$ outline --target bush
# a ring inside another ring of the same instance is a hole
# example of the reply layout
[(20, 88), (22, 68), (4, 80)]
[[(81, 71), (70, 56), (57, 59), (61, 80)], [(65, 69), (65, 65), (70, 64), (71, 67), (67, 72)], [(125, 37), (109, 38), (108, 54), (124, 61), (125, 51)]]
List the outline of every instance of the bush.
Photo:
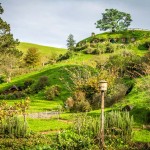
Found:
[(27, 123), (26, 123), (22, 121), (17, 117), (6, 117), (2, 124), (0, 124), (0, 135), (3, 137), (7, 137), (11, 136), (18, 137), (25, 137), (25, 136), (27, 133)]
[(49, 81), (47, 76), (41, 76), (36, 84), (34, 85), (33, 90), (34, 92), (38, 93), (39, 91), (44, 89), (45, 87), (49, 85)]
[(54, 85), (50, 87), (47, 87), (45, 91), (45, 96), (47, 100), (52, 100), (57, 96), (59, 96), (60, 92), (60, 87), (58, 85)]
[(91, 109), (90, 103), (87, 101), (79, 101), (81, 102), (76, 102), (74, 108), (76, 112), (89, 112)]
[(24, 81), (24, 89), (25, 89), (32, 85), (35, 81), (32, 79), (28, 79)]
[(89, 47), (85, 49), (84, 48), (84, 53), (87, 54), (92, 54), (93, 53), (95, 49), (94, 49), (90, 47)]
[[(28, 110), (29, 104), (29, 98), (24, 101), (25, 102), (16, 103), (12, 106), (9, 106), (6, 102), (2, 102), (0, 105), (0, 136), (3, 137), (22, 137), (26, 136), (27, 132), (27, 128), (26, 115), (25, 116), (27, 108)], [(20, 114), (24, 115), (23, 116), (23, 118), (19, 117)]]
[(111, 43), (107, 43), (106, 46), (105, 53), (113, 53), (114, 51), (114, 47)]
[(68, 131), (65, 131), (58, 135), (58, 141), (57, 139), (58, 147), (57, 149), (72, 150), (84, 150), (82, 149), (86, 150), (91, 149), (93, 147), (97, 147), (95, 146), (94, 145), (94, 140), (93, 140), (86, 136), (82, 135), (80, 135), (70, 130), (66, 130)]
[(133, 117), (130, 117), (129, 112), (119, 112), (115, 111), (117, 112), (110, 112), (105, 115), (105, 138), (107, 145), (110, 145), (112, 147), (118, 147), (118, 149), (123, 149), (123, 147), (130, 143), (132, 134)]
[(0, 84), (5, 82), (5, 76), (0, 75)]
[[(86, 112), (91, 110), (91, 108), (90, 103), (86, 100), (86, 96), (84, 92), (80, 91), (77, 91), (73, 94), (73, 98), (70, 98), (70, 101), (69, 98), (66, 102), (69, 109), (74, 111), (77, 112)], [(71, 104), (71, 105), (68, 104), (72, 103)]]
[(62, 53), (57, 60), (58, 61), (66, 60), (73, 56), (74, 53), (71, 51), (66, 52), (63, 56)]

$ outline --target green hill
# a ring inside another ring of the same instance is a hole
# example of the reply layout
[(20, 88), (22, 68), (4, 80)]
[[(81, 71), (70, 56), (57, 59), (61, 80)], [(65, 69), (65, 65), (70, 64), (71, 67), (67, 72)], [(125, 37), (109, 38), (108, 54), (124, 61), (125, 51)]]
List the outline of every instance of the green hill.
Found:
[(43, 55), (47, 55), (48, 53), (48, 55), (52, 53), (60, 54), (64, 54), (66, 51), (66, 49), (62, 48), (51, 47), (49, 46), (44, 46), (36, 44), (31, 43), (21, 42), (18, 46), (17, 48), (24, 53), (26, 53), (29, 48), (33, 48), (33, 47), (38, 49), (41, 54)]
[[(134, 141), (150, 142), (148, 138), (149, 134), (150, 134), (147, 128), (143, 131), (142, 126), (149, 123), (148, 116), (150, 114), (149, 99), (149, 94), (150, 88), (149, 83), (150, 79), (149, 76), (149, 72), (145, 75), (143, 69), (149, 67), (150, 61), (149, 54), (146, 58), (145, 54), (149, 52), (149, 48), (146, 44), (146, 40), (150, 37), (150, 31), (137, 31), (133, 30), (135, 31), (131, 31), (116, 33), (104, 33), (92, 36), (85, 39), (79, 42), (75, 48), (75, 51), (66, 59), (59, 61), (52, 65), (49, 64), (43, 67), (40, 67), (35, 71), (13, 78), (12, 83), (4, 83), (0, 84), (0, 92), (6, 91), (14, 85), (21, 88), (24, 88), (25, 84), (31, 82), (30, 88), (23, 89), (21, 94), (25, 94), (31, 98), (31, 104), (30, 111), (36, 112), (41, 111), (46, 111), (56, 109), (60, 106), (64, 106), (66, 99), (74, 94), (74, 91), (70, 91), (69, 88), (73, 87), (74, 83), (73, 78), (79, 86), (83, 85), (85, 82), (85, 86), (81, 89), (89, 92), (88, 98), (92, 99), (94, 97), (89, 97), (95, 92), (97, 92), (94, 86), (98, 84), (99, 81), (102, 77), (109, 80), (109, 88), (107, 93), (108, 97), (107, 102), (110, 103), (113, 99), (115, 102), (108, 105), (106, 110), (122, 110), (123, 107), (127, 105), (134, 107), (130, 112), (131, 115), (133, 115), (135, 122), (134, 126), (135, 128), (135, 134)], [(52, 100), (47, 100), (45, 96), (45, 88), (38, 91), (39, 92), (31, 91), (39, 84), (37, 84), (40, 78), (45, 76), (48, 77), (49, 85), (47, 85), (46, 89), (58, 85), (60, 88), (60, 93)], [(50, 54), (54, 52), (57, 54), (63, 54), (63, 56), (67, 52), (65, 49), (55, 48), (33, 44), (27, 43), (20, 43), (18, 49), (26, 52), (28, 48), (33, 47), (38, 48), (40, 52), (44, 55)], [(18, 101), (23, 98), (21, 97), (17, 100), (12, 97), (17, 94), (18, 98), (20, 93), (15, 93), (9, 93), (8, 98), (5, 94), (5, 99), (8, 103), (12, 104), (14, 102)], [(99, 110), (94, 110), (89, 113), (90, 114), (99, 116)], [(111, 85), (111, 81), (112, 83), (115, 77), (116, 82)], [(82, 93), (79, 93), (78, 97), (82, 98)], [(140, 74), (132, 76), (135, 72)], [(146, 138), (142, 133), (146, 133)], [(144, 61), (144, 67), (139, 65), (139, 64), (143, 65)], [(77, 92), (82, 88), (79, 87)], [(100, 76), (96, 77), (98, 73)], [(0, 96), (1, 100), (2, 98), (1, 94)], [(100, 102), (98, 100), (97, 104)], [(32, 80), (34, 83), (32, 84)]]
[[(146, 43), (146, 41), (150, 42), (150, 31), (140, 30), (127, 30), (129, 31), (119, 32), (115, 33), (107, 32), (100, 34), (96, 34), (98, 35), (93, 34), (89, 37), (78, 42), (76, 47), (75, 50), (85, 52), (83, 53), (94, 54), (104, 53), (106, 52), (102, 49), (106, 49), (108, 48), (104, 46), (110, 45), (108, 46), (114, 49), (113, 51), (114, 53), (121, 52), (126, 50), (130, 52), (135, 53), (139, 55), (143, 55), (147, 50), (149, 47)], [(109, 51), (105, 53), (110, 53)]]

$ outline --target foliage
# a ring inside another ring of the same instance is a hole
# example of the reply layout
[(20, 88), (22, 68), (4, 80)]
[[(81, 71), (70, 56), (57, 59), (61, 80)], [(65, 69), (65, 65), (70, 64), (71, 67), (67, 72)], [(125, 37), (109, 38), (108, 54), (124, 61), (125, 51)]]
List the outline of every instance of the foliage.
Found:
[(68, 37), (67, 42), (67, 46), (68, 50), (74, 50), (75, 40), (74, 41), (74, 37), (71, 33)]
[(106, 46), (105, 53), (113, 53), (114, 52), (114, 48), (113, 44), (109, 43), (107, 43)]
[[(1, 56), (3, 54), (8, 54), (8, 55), (10, 54), (15, 56), (18, 57), (22, 55), (22, 53), (16, 49), (16, 47), (19, 43), (18, 40), (16, 40), (14, 39), (12, 34), (10, 32), (10, 25), (6, 23), (8, 22), (3, 21), (1, 17), (0, 18), (0, 32), (1, 30), (0, 35), (0, 52)], [(0, 3), (0, 15), (2, 15), (4, 11), (4, 10), (1, 5)]]
[[(57, 144), (58, 142), (58, 147), (60, 147), (64, 149), (94, 149), (99, 149), (100, 135), (99, 136), (100, 128), (100, 122), (99, 118), (94, 118), (85, 114), (81, 113), (83, 114), (77, 114), (74, 119), (73, 126), (68, 130), (62, 132), (58, 135)], [(129, 116), (129, 113), (125, 112), (109, 112), (111, 113), (106, 113), (105, 118), (105, 140), (106, 148), (111, 149), (118, 148), (116, 149), (121, 149), (128, 148), (128, 144), (129, 144), (131, 140), (132, 128), (133, 121), (132, 117)]]
[(48, 145), (50, 145), (52, 141), (51, 138), (40, 134), (36, 134), (32, 133), (32, 134), (29, 135), (31, 136), (26, 136), (26, 138), (0, 138), (0, 149), (5, 150), (10, 150), (15, 149), (13, 150), (21, 149), (19, 150), (23, 149), (21, 150), (26, 149), (33, 149), (40, 150), (42, 146), (43, 149), (45, 149), (45, 147), (50, 148), (50, 146)]
[[(17, 62), (22, 55), (23, 53), (16, 49), (16, 47), (19, 43), (19, 41), (14, 39), (12, 34), (10, 32), (10, 25), (6, 23), (8, 22), (3, 21), (3, 20), (0, 16), (0, 69), (1, 67), (0, 73), (5, 75), (7, 79), (7, 82), (10, 82), (11, 80), (12, 73), (16, 67)], [(0, 15), (2, 15), (4, 11), (0, 3)]]
[(31, 78), (27, 79), (24, 81), (24, 89), (25, 89), (31, 86), (35, 81)]
[(60, 92), (60, 87), (58, 85), (54, 85), (50, 87), (47, 87), (45, 90), (45, 96), (47, 100), (52, 100), (57, 96), (59, 96)]
[(49, 81), (48, 76), (41, 76), (37, 82), (33, 85), (33, 91), (37, 93), (41, 90), (42, 90), (47, 86), (49, 85)]
[(5, 76), (1, 75), (0, 76), (0, 85), (2, 82), (3, 84), (5, 80)]
[[(26, 113), (27, 108), (28, 110), (29, 104), (29, 98), (27, 98), (24, 102), (16, 103), (15, 102), (14, 106), (9, 106), (6, 102), (2, 102), (0, 105), (0, 135), (3, 137), (11, 137), (9, 136), (18, 137), (25, 137), (27, 134), (27, 130)], [(22, 120), (17, 116), (20, 114), (24, 115), (23, 116), (23, 120)]]
[[(87, 150), (93, 148), (91, 147), (96, 148), (93, 143), (95, 142), (90, 139), (90, 138), (83, 135), (78, 135), (77, 133), (70, 131), (72, 130), (67, 130), (58, 135), (58, 141), (57, 139), (58, 147), (56, 148), (64, 150), (78, 150), (76, 149), (84, 150), (82, 149)], [(98, 150), (98, 147), (97, 148)]]
[(105, 128), (106, 126), (105, 133), (106, 140), (109, 146), (109, 144), (112, 146), (126, 146), (126, 144), (128, 144), (131, 140), (132, 134), (133, 118), (132, 116), (131, 118), (128, 112), (109, 112), (111, 113), (107, 113), (105, 117)]
[(126, 12), (121, 12), (116, 9), (105, 9), (105, 13), (102, 13), (103, 18), (97, 21), (96, 26), (96, 28), (100, 28), (100, 30), (104, 30), (105, 31), (109, 29), (113, 32), (126, 30), (130, 24), (130, 23), (132, 20), (130, 14), (124, 13)]
[(57, 61), (67, 60), (68, 59), (72, 57), (74, 53), (71, 51), (66, 52), (63, 56), (62, 54), (58, 57)]
[(26, 55), (25, 54), (24, 60), (26, 65), (29, 66), (33, 66), (33, 67), (37, 65), (38, 65), (38, 64), (40, 61), (40, 52), (39, 54), (38, 49), (33, 47), (34, 48), (29, 48)]

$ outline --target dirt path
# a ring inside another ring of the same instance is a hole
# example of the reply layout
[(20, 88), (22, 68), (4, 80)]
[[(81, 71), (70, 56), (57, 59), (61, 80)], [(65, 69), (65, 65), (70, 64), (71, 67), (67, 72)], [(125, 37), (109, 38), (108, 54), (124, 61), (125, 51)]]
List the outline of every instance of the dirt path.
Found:
[(52, 117), (55, 116), (59, 118), (61, 113), (57, 111), (50, 111), (48, 112), (47, 110), (46, 112), (42, 112), (32, 113), (28, 114), (28, 117), (31, 118), (41, 118), (46, 119), (47, 117), (47, 119)]

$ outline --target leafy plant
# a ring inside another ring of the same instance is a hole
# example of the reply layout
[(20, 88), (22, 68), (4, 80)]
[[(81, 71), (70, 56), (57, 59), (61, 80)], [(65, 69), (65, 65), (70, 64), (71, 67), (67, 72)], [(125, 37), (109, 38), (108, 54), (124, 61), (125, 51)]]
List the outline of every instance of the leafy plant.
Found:
[(38, 81), (38, 82), (34, 84), (33, 89), (34, 92), (38, 93), (38, 91), (42, 90), (47, 86), (49, 85), (49, 80), (47, 76), (41, 76)]
[(50, 87), (47, 87), (45, 90), (45, 95), (46, 99), (51, 100), (52, 100), (57, 96), (59, 96), (60, 92), (60, 87), (58, 85), (54, 85)]

